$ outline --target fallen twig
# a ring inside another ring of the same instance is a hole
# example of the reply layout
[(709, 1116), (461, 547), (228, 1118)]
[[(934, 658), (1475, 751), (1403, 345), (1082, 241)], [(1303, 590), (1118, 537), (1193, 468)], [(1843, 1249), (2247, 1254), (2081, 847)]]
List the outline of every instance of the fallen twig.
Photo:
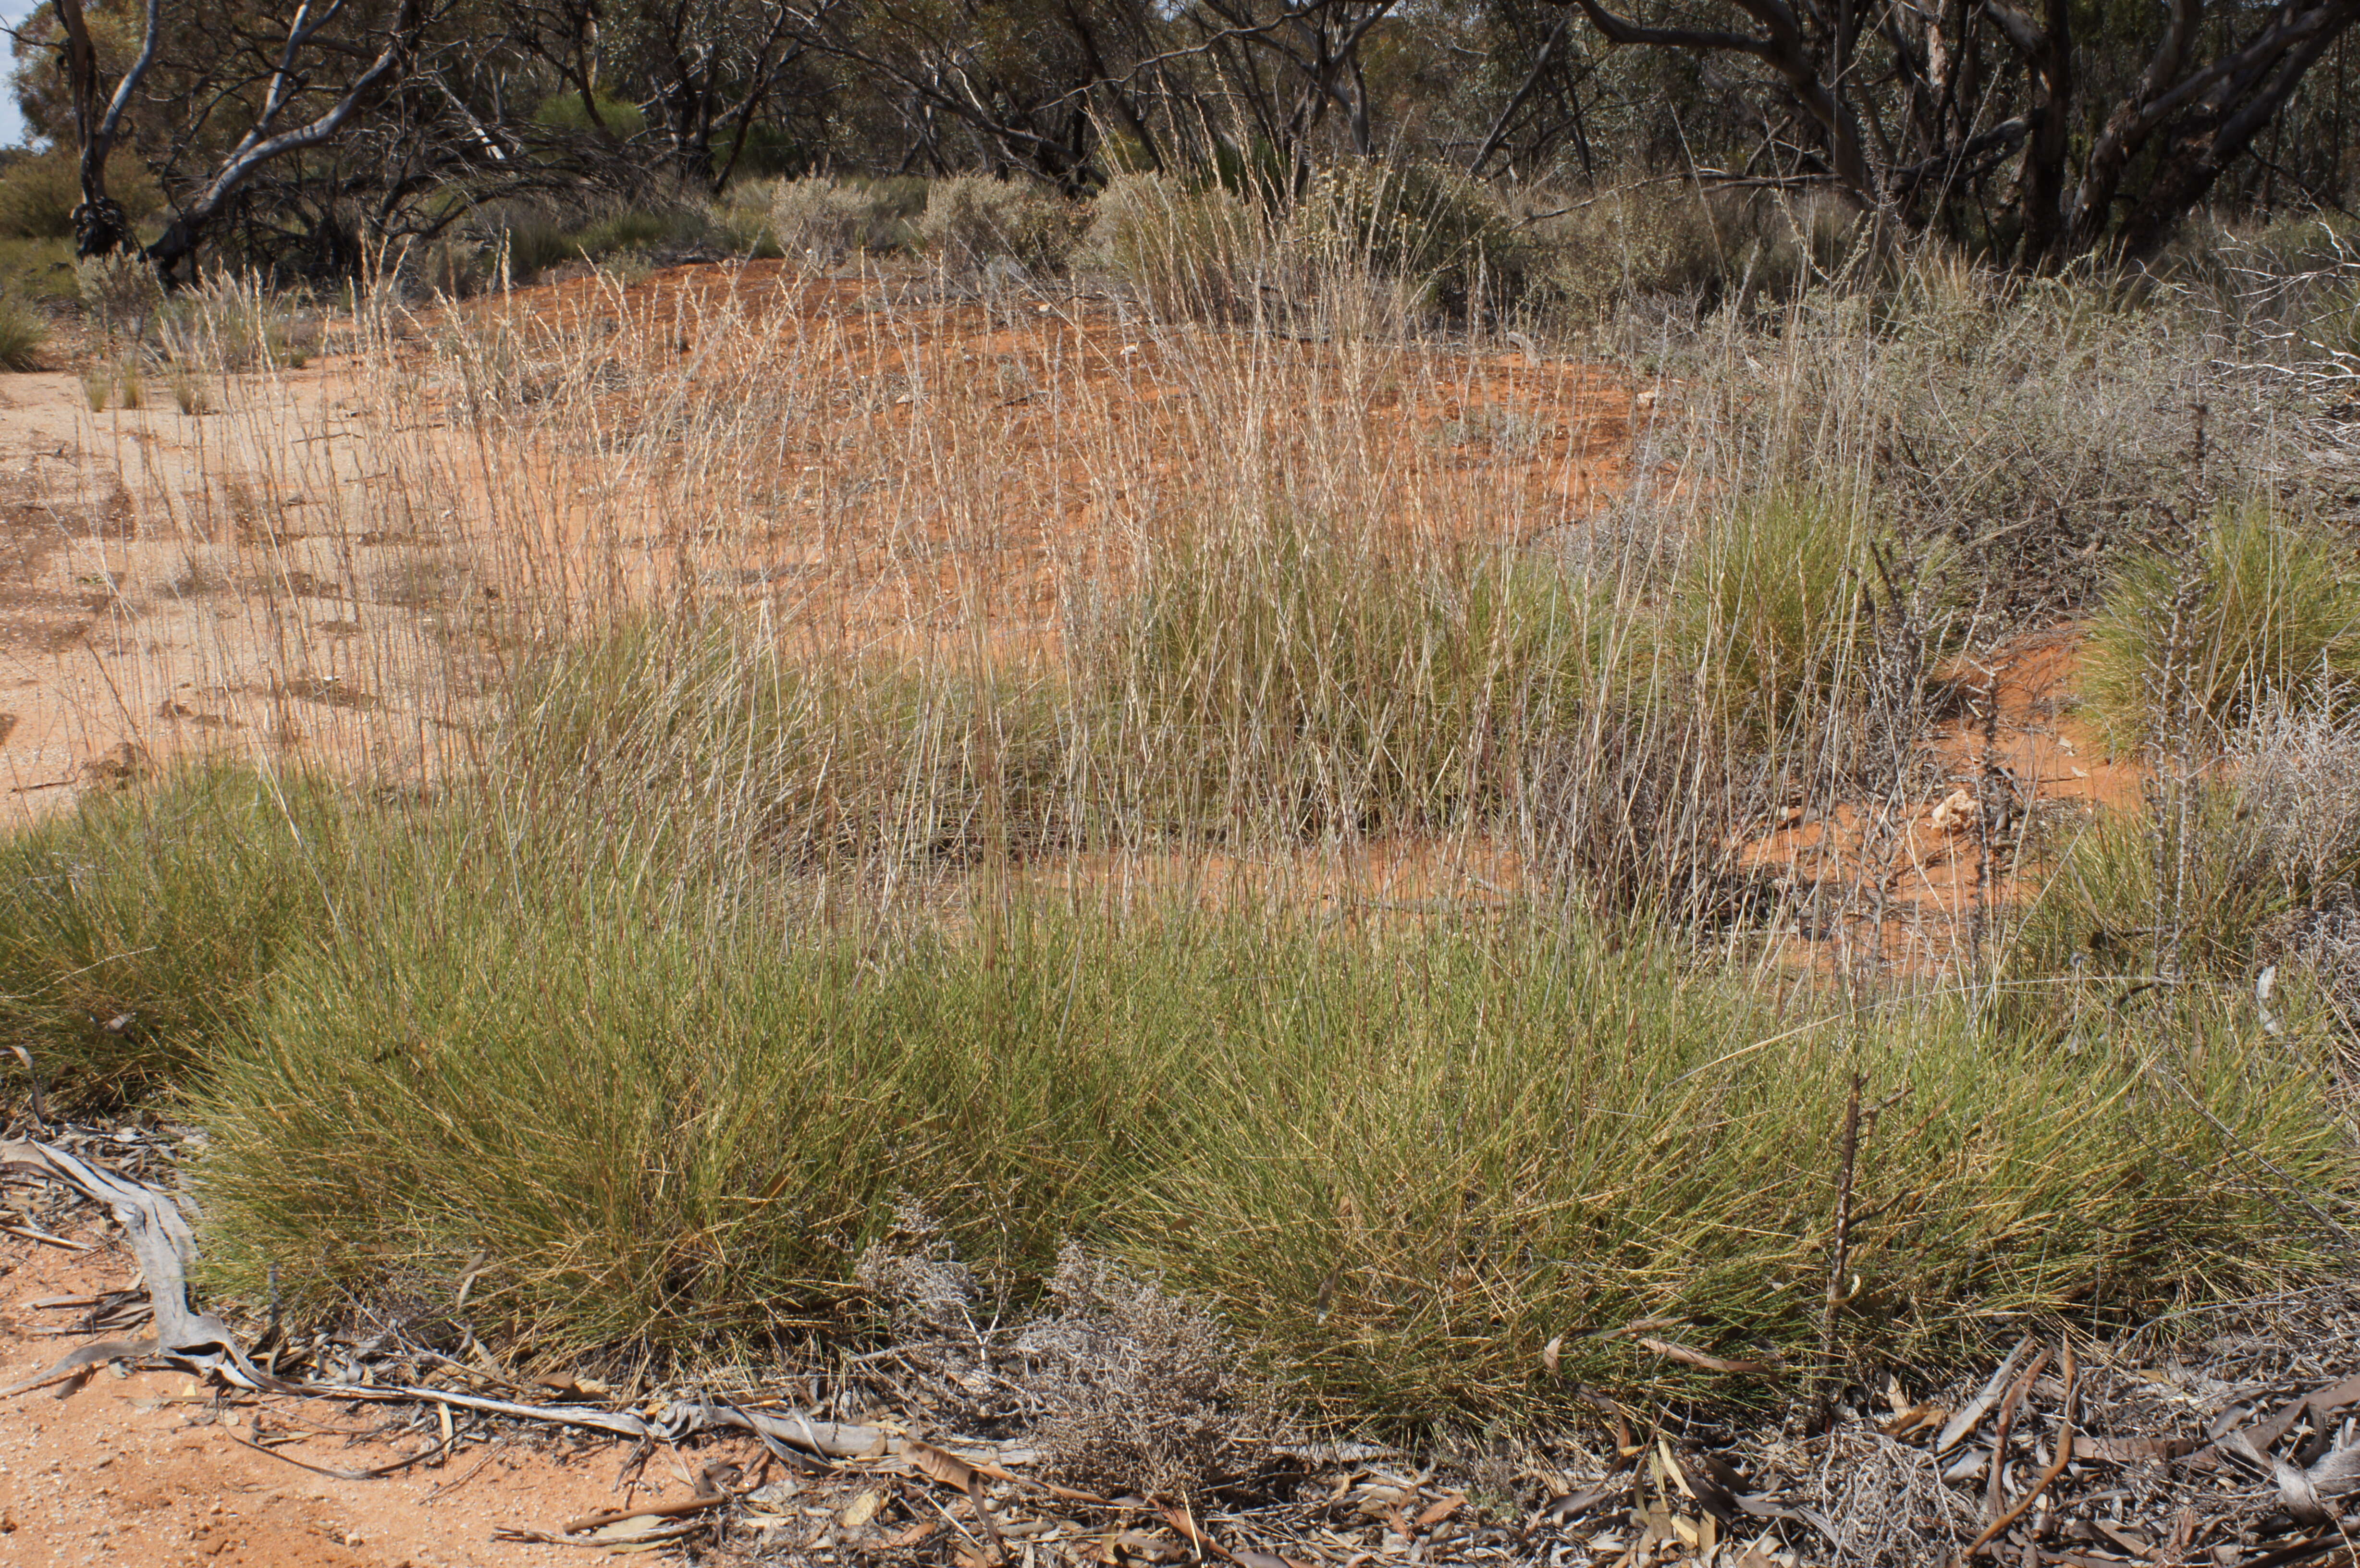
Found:
[(577, 1533), (594, 1530), (629, 1519), (643, 1517), (677, 1518), (692, 1515), (735, 1500), (738, 1494), (724, 1490), (672, 1502), (603, 1510), (568, 1521), (563, 1528), (567, 1532)]
[(2073, 1407), (2077, 1390), (2076, 1362), (2070, 1341), (2060, 1340), (2064, 1392), (2054, 1458), (2032, 1488), (2004, 1515), (1985, 1529), (1961, 1554), (1961, 1562), (1971, 1561), (1988, 1543), (1999, 1537), (2027, 1511), (2064, 1471), (2073, 1455)]
[(442, 1446), (439, 1443), (416, 1454), (382, 1465), (359, 1470), (315, 1465), (279, 1452), (274, 1447), (228, 1433), (231, 1441), (240, 1446), (266, 1454), (309, 1472), (332, 1478), (345, 1480), (363, 1480), (379, 1478), (406, 1469), (441, 1452)]
[(705, 1530), (709, 1521), (694, 1519), (632, 1536), (597, 1538), (571, 1536), (527, 1529), (506, 1528), (495, 1532), (495, 1539), (507, 1541), (581, 1547), (610, 1551), (617, 1547), (650, 1544), (683, 1539)]

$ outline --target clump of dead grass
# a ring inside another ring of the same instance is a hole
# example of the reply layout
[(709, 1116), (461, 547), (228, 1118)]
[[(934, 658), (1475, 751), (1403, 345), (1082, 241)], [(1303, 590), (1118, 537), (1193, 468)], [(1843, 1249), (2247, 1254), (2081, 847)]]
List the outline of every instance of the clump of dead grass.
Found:
[(1916, 549), (1943, 541), (1961, 603), (1991, 630), (2019, 629), (2076, 610), (2096, 597), (2117, 562), (2229, 499), (2301, 481), (2292, 422), (2276, 400), (2256, 397), (2237, 353), (2250, 346), (2215, 319), (2172, 303), (2127, 309), (2103, 275), (2082, 272), (2033, 282), (1997, 276), (1930, 248), (1849, 281), (1804, 289), (1764, 319), (1736, 310), (1625, 315), (1607, 333), (1610, 350), (1644, 374), (1670, 380), (1677, 419), (1657, 416), (1655, 436), (1686, 481), (1725, 497), (1809, 489), (1859, 498), (1880, 531)]
[(1054, 1470), (1078, 1487), (1181, 1497), (1222, 1477), (1256, 1469), (1282, 1426), (1270, 1385), (1251, 1373), (1229, 1330), (1200, 1303), (1176, 1295), (1075, 1243), (1067, 1245), (1045, 1287), (1046, 1311), (1017, 1334), (1012, 1346), (1028, 1367), (1023, 1385), (1042, 1410), (1034, 1437)]

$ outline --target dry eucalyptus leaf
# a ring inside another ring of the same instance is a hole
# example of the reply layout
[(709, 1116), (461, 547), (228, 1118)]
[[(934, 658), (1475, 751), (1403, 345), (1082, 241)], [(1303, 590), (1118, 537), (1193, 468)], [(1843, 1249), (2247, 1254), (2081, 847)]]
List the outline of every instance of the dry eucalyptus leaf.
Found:
[(1659, 1356), (1709, 1371), (1735, 1374), (1766, 1370), (1769, 1364), (1762, 1361), (1734, 1360), (1721, 1358), (1677, 1343), (1648, 1337), (1638, 1337), (1636, 1343), (1642, 1347)]
[(932, 1479), (962, 1491), (969, 1489), (978, 1474), (977, 1468), (957, 1455), (928, 1443), (913, 1440), (907, 1443), (907, 1452), (918, 1469)]

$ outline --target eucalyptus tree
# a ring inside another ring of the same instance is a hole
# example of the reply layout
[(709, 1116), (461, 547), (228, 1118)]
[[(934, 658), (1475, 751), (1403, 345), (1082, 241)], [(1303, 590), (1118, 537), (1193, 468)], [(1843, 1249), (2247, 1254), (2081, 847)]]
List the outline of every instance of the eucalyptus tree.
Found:
[(2022, 265), (2041, 266), (2104, 245), (2152, 250), (2286, 113), (2308, 77), (2360, 18), (2360, 0), (2149, 0), (2109, 6), (2054, 0), (1896, 0), (1874, 7), (1854, 0), (1658, 0), (1643, 14), (1616, 9), (1613, 0), (1558, 0), (1578, 8), (1601, 38), (1617, 47), (1685, 51), (1720, 63), (1760, 132), (1743, 174), (1764, 181), (1830, 185), (1872, 212), (1910, 223), (1958, 226), (1971, 209)]

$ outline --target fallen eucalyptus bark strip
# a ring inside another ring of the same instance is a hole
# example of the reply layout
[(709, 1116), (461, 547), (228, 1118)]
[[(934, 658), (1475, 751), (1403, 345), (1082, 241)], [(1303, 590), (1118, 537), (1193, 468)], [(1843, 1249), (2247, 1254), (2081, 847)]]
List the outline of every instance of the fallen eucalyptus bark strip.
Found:
[(506, 1541), (580, 1547), (607, 1551), (621, 1547), (656, 1543), (683, 1539), (709, 1528), (707, 1521), (693, 1520), (635, 1535), (610, 1537), (572, 1536), (527, 1529), (503, 1529), (495, 1533), (494, 1539)]
[[(143, 1271), (157, 1328), (153, 1340), (137, 1342), (140, 1357), (155, 1356), (249, 1388), (283, 1388), (283, 1383), (250, 1365), (227, 1326), (214, 1316), (189, 1310), (185, 1271), (198, 1256), (194, 1237), (172, 1196), (161, 1191), (101, 1170), (65, 1149), (35, 1140), (0, 1141), (0, 1170), (57, 1179), (107, 1207), (125, 1232)], [(106, 1346), (85, 1346), (40, 1374), (0, 1391), (5, 1399), (125, 1355), (121, 1350), (93, 1358), (93, 1353)]]
[(2291, 1568), (2295, 1564), (2308, 1563), (2346, 1548), (2350, 1543), (2340, 1535), (2325, 1535), (2244, 1560), (2237, 1568)]

